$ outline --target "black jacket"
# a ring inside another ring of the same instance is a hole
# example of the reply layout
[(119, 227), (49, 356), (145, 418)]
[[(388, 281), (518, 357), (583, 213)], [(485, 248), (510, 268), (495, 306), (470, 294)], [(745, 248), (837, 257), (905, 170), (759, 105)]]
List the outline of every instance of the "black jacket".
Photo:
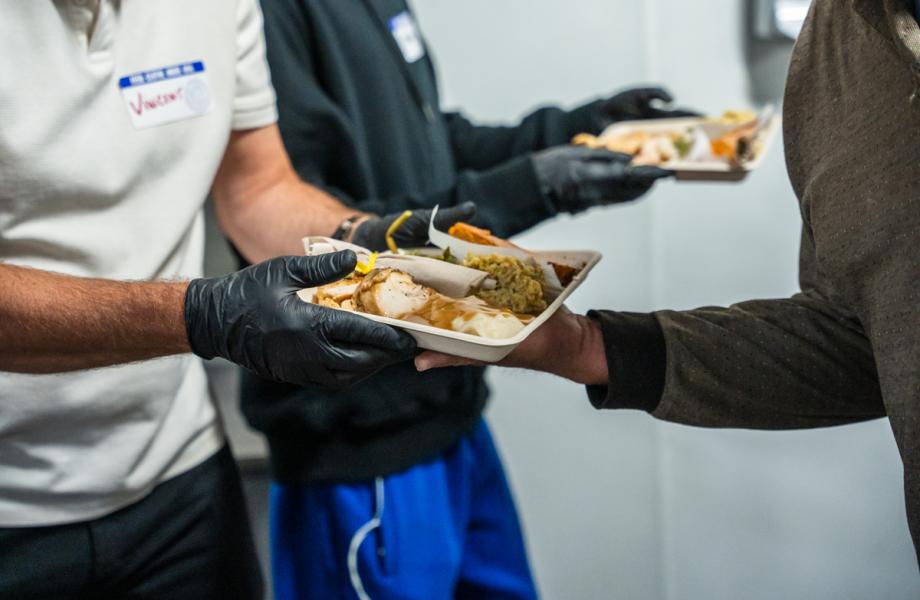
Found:
[[(535, 112), (516, 127), (478, 127), (458, 114), (441, 114), (434, 70), (428, 55), (409, 65), (388, 28), (391, 18), (409, 10), (404, 0), (262, 0), (272, 78), (278, 94), (280, 132), (296, 169), (303, 179), (322, 187), (353, 207), (378, 214), (471, 201), (479, 205), (479, 222), (502, 236), (514, 235), (556, 213), (541, 194), (528, 155), (532, 151), (568, 142), (575, 133), (592, 129), (590, 105), (569, 113), (551, 107)], [(347, 391), (335, 393), (268, 382), (247, 374), (243, 378), (242, 407), (251, 425), (267, 434), (271, 449), (274, 476), (283, 481), (354, 481), (400, 471), (444, 451), (477, 424), (488, 394), (481, 369), (460, 369), (418, 374), (409, 363), (392, 368)]]

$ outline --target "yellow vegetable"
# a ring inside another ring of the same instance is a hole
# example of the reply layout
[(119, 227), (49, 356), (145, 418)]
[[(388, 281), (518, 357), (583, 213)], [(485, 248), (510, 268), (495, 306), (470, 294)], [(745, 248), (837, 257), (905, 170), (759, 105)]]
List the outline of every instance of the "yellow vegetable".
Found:
[(407, 210), (398, 218), (394, 221), (388, 229), (385, 237), (387, 245), (390, 251), (394, 253), (398, 253), (398, 247), (393, 237), (396, 232), (412, 215), (412, 211)]
[(358, 261), (355, 268), (355, 272), (363, 275), (367, 275), (369, 273), (374, 269), (378, 253), (372, 252), (369, 257), (367, 264)]

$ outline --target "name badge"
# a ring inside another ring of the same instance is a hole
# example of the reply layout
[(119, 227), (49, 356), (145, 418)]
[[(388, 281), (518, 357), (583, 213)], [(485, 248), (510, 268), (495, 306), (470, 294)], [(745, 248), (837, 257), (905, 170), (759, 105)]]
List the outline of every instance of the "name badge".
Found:
[(119, 86), (131, 120), (136, 129), (143, 129), (198, 117), (209, 112), (213, 103), (204, 63), (200, 60), (127, 75), (119, 79)]
[(389, 24), (390, 30), (396, 41), (406, 62), (411, 64), (416, 62), (425, 56), (426, 51), (420, 34), (418, 28), (414, 19), (410, 13), (404, 11), (398, 15), (390, 19)]

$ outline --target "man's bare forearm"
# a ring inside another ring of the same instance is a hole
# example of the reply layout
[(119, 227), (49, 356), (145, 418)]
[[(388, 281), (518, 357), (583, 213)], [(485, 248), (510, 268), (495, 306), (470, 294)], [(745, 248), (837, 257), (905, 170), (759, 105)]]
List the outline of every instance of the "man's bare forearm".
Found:
[(358, 212), (345, 206), (316, 188), (303, 183), (295, 177), (284, 181), (252, 197), (246, 202), (229, 210), (226, 202), (217, 204), (217, 214), (222, 229), (249, 262), (255, 263), (282, 255), (302, 255), (304, 251), (302, 239), (307, 236), (330, 236), (344, 220)]
[(64, 372), (108, 366), (189, 352), (184, 316), (185, 283), (150, 282), (122, 282), (72, 277), (0, 263), (0, 371), (40, 374)]
[(249, 261), (254, 263), (278, 256), (303, 254), (302, 238), (306, 236), (327, 236), (332, 234), (345, 219), (360, 212), (344, 205), (337, 199), (314, 186), (302, 182), (290, 164), (276, 127), (272, 126), (256, 130), (233, 133), (213, 187), (216, 213), (222, 228), (238, 249)]

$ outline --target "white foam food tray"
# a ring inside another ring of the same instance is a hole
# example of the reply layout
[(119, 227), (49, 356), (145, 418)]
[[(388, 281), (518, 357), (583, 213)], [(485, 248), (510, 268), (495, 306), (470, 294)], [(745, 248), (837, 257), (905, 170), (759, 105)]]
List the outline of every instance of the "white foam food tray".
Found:
[[(542, 251), (531, 253), (536, 256), (565, 264), (576, 265), (584, 264), (584, 268), (565, 289), (558, 293), (548, 292), (552, 297), (548, 298), (549, 306), (514, 337), (505, 339), (489, 339), (469, 334), (459, 333), (426, 325), (362, 313), (353, 313), (359, 316), (404, 330), (414, 338), (420, 348), (489, 363), (499, 362), (507, 356), (563, 306), (567, 298), (584, 282), (591, 271), (603, 257), (600, 253), (591, 251)], [(315, 297), (316, 288), (302, 291), (300, 297), (309, 302)]]
[[(677, 180), (690, 181), (720, 181), (735, 182), (743, 180), (752, 172), (759, 168), (770, 149), (781, 126), (781, 118), (774, 114), (759, 135), (759, 150), (753, 159), (739, 165), (733, 165), (723, 161), (714, 160), (704, 162), (675, 159), (657, 166), (674, 171)], [(618, 122), (607, 128), (598, 138), (602, 141), (608, 138), (640, 131), (651, 133), (685, 132), (689, 128), (700, 125), (717, 127), (705, 118), (697, 117), (684, 118)], [(725, 126), (726, 130), (734, 129), (734, 126)]]

